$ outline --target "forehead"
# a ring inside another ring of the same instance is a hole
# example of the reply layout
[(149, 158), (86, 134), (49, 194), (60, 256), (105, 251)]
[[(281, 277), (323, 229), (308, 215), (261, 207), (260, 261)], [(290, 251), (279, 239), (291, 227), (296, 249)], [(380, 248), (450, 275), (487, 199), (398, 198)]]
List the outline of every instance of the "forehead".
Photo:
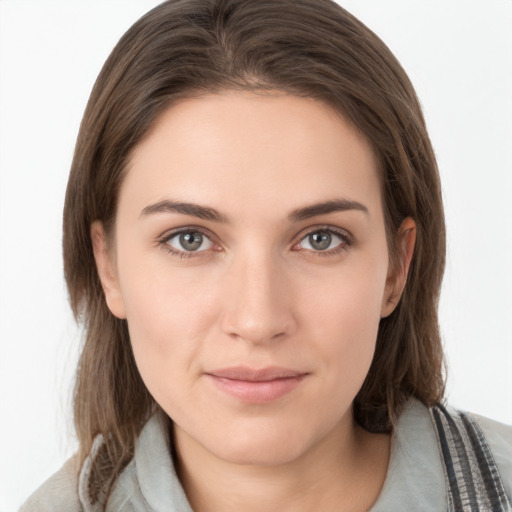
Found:
[(224, 207), (236, 215), (245, 212), (271, 211), (276, 213), (300, 207), (305, 204), (343, 196), (367, 204), (369, 210), (381, 210), (378, 171), (375, 157), (367, 141), (333, 109), (319, 101), (286, 94), (261, 94), (227, 91), (222, 93), (200, 96), (180, 101), (167, 109), (160, 117), (146, 138), (135, 150), (130, 160), (125, 181), (121, 189), (120, 206), (124, 203), (136, 204), (142, 209), (146, 204), (170, 196), (174, 198)]

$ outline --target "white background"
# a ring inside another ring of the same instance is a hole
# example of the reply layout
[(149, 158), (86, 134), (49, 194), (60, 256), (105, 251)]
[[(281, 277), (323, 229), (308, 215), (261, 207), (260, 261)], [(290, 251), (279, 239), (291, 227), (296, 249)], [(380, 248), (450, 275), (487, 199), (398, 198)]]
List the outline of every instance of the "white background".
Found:
[[(158, 1), (0, 0), (0, 512), (15, 511), (25, 497), (61, 465), (76, 447), (71, 420), (71, 383), (80, 336), (67, 307), (61, 260), (61, 216), (65, 187), (78, 127), (92, 84), (110, 50), (128, 26)], [(440, 165), (444, 189), (449, 240), (448, 263), (441, 307), (441, 323), (449, 364), (448, 396), (452, 404), (508, 423), (512, 422), (512, 265), (512, 0), (432, 0), (425, 2), (406, 0), (344, 0), (340, 2), (381, 36), (404, 65), (419, 93)]]

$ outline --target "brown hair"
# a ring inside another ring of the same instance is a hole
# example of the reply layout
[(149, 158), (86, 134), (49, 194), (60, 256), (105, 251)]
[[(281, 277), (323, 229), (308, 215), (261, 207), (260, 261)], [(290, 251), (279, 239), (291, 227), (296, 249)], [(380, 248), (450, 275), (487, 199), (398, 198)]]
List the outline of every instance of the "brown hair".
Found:
[(394, 312), (380, 323), (375, 356), (368, 375), (353, 404), (357, 420), (370, 431), (389, 431), (406, 400), (413, 396), (428, 405), (440, 400), (444, 392), (443, 356), (437, 318), (437, 308), (445, 258), (445, 229), (439, 178), (435, 159), (418, 100), (410, 81), (392, 53), (373, 32), (331, 0), (169, 0), (149, 12), (130, 28), (110, 54), (95, 84), (81, 124), (67, 189), (64, 212), (64, 266), (73, 313), (85, 324), (85, 340), (77, 371), (74, 410), (81, 462), (88, 455), (95, 435), (102, 434), (105, 442), (92, 471), (90, 493), (92, 501), (98, 500), (100, 488), (108, 490), (133, 453), (135, 440), (147, 418), (157, 407), (141, 380), (132, 354), (126, 321), (115, 318), (107, 308), (93, 257), (90, 229), (92, 221), (101, 219), (109, 233), (113, 229), (118, 194), (129, 157), (160, 115), (170, 104), (184, 97), (227, 89), (264, 91), (279, 90), (321, 100), (343, 115), (370, 142), (381, 167), (384, 211), (390, 256), (396, 259), (395, 234), (404, 217), (411, 216), (417, 223), (416, 249), (403, 295)]

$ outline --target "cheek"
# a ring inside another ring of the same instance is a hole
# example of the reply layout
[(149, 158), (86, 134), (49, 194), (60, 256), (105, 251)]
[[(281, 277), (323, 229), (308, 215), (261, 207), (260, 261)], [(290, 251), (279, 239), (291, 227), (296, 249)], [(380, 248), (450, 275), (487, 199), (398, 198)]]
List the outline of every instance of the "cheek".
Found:
[(213, 296), (204, 286), (204, 281), (186, 271), (171, 272), (170, 267), (161, 261), (162, 257), (152, 260), (138, 259), (133, 253), (131, 258), (127, 258), (118, 265), (121, 270), (122, 291), (131, 341), (137, 366), (146, 385), (157, 401), (159, 397), (159, 388), (165, 386), (165, 381), (171, 375), (176, 379), (184, 378), (190, 370), (194, 371), (200, 350), (215, 317)]
[[(317, 340), (318, 348), (324, 352), (322, 360), (327, 364), (335, 367), (343, 374), (345, 382), (350, 380), (362, 383), (370, 366), (374, 351), (380, 320), (381, 305), (385, 287), (387, 268), (381, 261), (351, 267), (335, 272), (319, 286), (310, 286), (302, 302), (302, 317), (309, 319), (307, 327), (312, 338)], [(330, 372), (334, 379), (336, 372)]]

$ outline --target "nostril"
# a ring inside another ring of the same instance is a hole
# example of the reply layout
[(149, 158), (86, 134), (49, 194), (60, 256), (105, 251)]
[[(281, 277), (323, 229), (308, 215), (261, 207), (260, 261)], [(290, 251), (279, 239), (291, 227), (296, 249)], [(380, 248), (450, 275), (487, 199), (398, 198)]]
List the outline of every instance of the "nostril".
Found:
[(232, 337), (252, 343), (262, 343), (281, 340), (293, 331), (295, 323), (292, 308), (292, 294), (286, 279), (286, 275), (267, 251), (263, 253), (252, 250), (239, 255), (229, 268), (229, 272), (226, 276), (222, 309), (223, 309), (222, 326), (223, 331)]
[(291, 313), (283, 311), (278, 312), (275, 309), (265, 314), (254, 314), (248, 309), (242, 307), (235, 311), (231, 311), (224, 315), (223, 324), (223, 330), (232, 337), (256, 344), (270, 342), (280, 341), (293, 331), (293, 323)]

